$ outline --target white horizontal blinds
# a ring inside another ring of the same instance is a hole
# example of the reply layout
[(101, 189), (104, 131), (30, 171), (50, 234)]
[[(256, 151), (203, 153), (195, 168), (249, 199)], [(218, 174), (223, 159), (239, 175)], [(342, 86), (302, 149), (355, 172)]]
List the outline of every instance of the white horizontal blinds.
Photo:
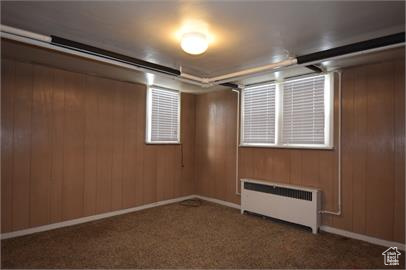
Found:
[(281, 142), (284, 144), (319, 145), (325, 144), (325, 100), (324, 93), (325, 81), (325, 76), (318, 76), (309, 78), (288, 81), (283, 83), (283, 94), (282, 131)]
[(179, 92), (160, 88), (150, 88), (151, 100), (150, 141), (153, 142), (179, 142), (179, 116), (180, 96)]
[(243, 103), (243, 129), (242, 144), (275, 144), (275, 109), (276, 103), (275, 97), (276, 87), (275, 83), (266, 85), (257, 86), (244, 89), (242, 93)]

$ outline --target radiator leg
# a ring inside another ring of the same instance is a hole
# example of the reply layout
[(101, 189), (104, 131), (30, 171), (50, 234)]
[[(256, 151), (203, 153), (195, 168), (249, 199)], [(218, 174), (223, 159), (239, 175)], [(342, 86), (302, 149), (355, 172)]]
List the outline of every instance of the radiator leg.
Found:
[(318, 227), (312, 227), (312, 232), (313, 234), (317, 234), (318, 232)]

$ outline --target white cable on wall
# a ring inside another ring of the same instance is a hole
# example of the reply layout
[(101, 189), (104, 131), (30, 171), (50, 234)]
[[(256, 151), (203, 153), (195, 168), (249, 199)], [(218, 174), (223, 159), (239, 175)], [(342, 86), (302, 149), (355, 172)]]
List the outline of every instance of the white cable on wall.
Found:
[(240, 109), (240, 90), (232, 89), (232, 91), (237, 93), (237, 107), (236, 126), (236, 151), (235, 170), (235, 194), (237, 195), (241, 195), (239, 191), (239, 146), (239, 135)]
[(337, 163), (338, 177), (338, 207), (337, 211), (323, 210), (319, 212), (323, 214), (337, 215), (337, 216), (341, 215), (342, 207), (342, 193), (341, 172), (341, 129), (342, 99), (342, 73), (341, 71), (337, 71), (339, 80), (339, 85), (338, 89), (339, 93), (338, 117), (338, 145), (337, 149), (338, 153)]

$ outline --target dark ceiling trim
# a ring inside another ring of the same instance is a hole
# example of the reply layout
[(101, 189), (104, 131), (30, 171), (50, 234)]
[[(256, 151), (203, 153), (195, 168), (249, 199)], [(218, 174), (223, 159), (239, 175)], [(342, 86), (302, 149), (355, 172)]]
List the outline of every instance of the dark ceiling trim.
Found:
[(239, 89), (239, 86), (237, 84), (231, 83), (223, 83), (219, 85), (223, 86), (228, 87), (235, 89)]
[(311, 70), (318, 73), (322, 73), (323, 71), (321, 68), (315, 65), (306, 65), (306, 69), (307, 68)]
[[(145, 69), (171, 75), (176, 76), (181, 76), (180, 70), (153, 63), (121, 54), (102, 49), (56, 36), (51, 36), (51, 44), (58, 46), (65, 47), (77, 51), (83, 52), (128, 64)], [(403, 43), (405, 42), (405, 32), (395, 34), (347, 45), (309, 54), (296, 57), (298, 65), (303, 64), (320, 61), (331, 58), (348, 54), (369, 50), (392, 45)], [(311, 70), (319, 73), (323, 71), (320, 67), (310, 64), (311, 65), (304, 65)], [(230, 82), (219, 84), (226, 87), (238, 89), (238, 85)]]
[(142, 60), (106, 50), (102, 49), (96, 47), (73, 41), (63, 38), (51, 35), (51, 44), (64, 47), (74, 50), (88, 53), (93, 55), (100, 56), (139, 67), (172, 75), (180, 76), (181, 72), (178, 70), (161, 65)]
[(382, 37), (342, 46), (326, 50), (309, 54), (296, 57), (298, 64), (303, 64), (313, 62), (330, 58), (347, 54), (359, 52), (372, 49), (393, 45), (405, 42), (405, 32), (401, 32), (403, 33), (399, 33)]
[[(85, 52), (90, 54), (107, 58), (129, 64), (139, 67), (161, 72), (172, 75), (178, 76), (182, 73), (178, 70), (157, 64), (149, 62), (139, 59), (116, 53), (81, 43), (73, 41), (63, 38), (51, 35), (51, 43), (54, 45), (61, 46), (78, 51)], [(229, 83), (223, 83), (222, 86), (238, 89), (239, 88), (237, 84)]]

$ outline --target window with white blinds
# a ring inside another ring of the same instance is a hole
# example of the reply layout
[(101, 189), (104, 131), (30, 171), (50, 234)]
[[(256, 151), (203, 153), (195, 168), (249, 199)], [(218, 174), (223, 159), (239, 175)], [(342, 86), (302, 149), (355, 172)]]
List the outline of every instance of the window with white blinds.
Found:
[(276, 84), (268, 84), (264, 85), (246, 88), (242, 93), (242, 100), (243, 104), (242, 113), (243, 114), (242, 121), (242, 130), (241, 143), (247, 145), (263, 144), (270, 145), (275, 144), (275, 134), (276, 106), (275, 98), (276, 90)]
[(161, 88), (152, 86), (148, 88), (147, 101), (147, 128), (146, 137), (147, 143), (179, 143), (180, 117), (180, 95), (179, 91)]
[(283, 99), (282, 126), (281, 143), (289, 145), (321, 145), (325, 144), (325, 126), (326, 128), (325, 118), (326, 114), (325, 109), (325, 76), (312, 77), (298, 80), (287, 81), (283, 83)]
[(315, 76), (280, 82), (272, 84), (260, 85), (245, 88), (242, 92), (241, 125), (241, 145), (252, 146), (286, 147), (313, 148), (332, 148), (333, 97), (332, 80), (331, 75), (318, 75)]

